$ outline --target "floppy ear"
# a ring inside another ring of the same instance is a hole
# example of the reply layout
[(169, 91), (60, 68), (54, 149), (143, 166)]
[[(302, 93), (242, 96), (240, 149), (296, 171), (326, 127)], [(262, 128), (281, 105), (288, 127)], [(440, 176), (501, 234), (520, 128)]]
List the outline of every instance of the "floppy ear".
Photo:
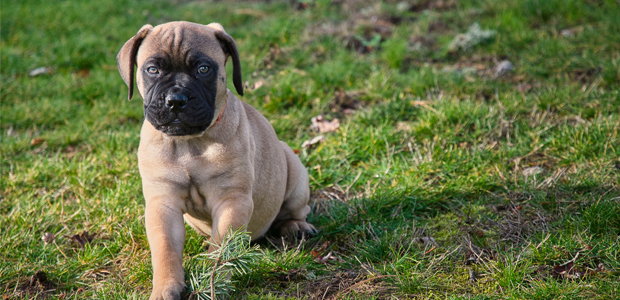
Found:
[(241, 69), (238, 51), (237, 46), (233, 38), (225, 32), (223, 27), (217, 23), (212, 23), (207, 25), (209, 27), (214, 30), (215, 34), (221, 45), (224, 51), (227, 55), (231, 56), (233, 63), (233, 83), (238, 94), (242, 96), (244, 95), (243, 89)]
[(142, 27), (135, 36), (128, 40), (123, 46), (119, 52), (117, 56), (117, 63), (118, 69), (122, 78), (129, 88), (128, 95), (129, 101), (132, 97), (133, 93), (134, 71), (134, 65), (136, 65), (136, 56), (139, 48), (143, 40), (151, 29), (154, 27), (149, 24)]

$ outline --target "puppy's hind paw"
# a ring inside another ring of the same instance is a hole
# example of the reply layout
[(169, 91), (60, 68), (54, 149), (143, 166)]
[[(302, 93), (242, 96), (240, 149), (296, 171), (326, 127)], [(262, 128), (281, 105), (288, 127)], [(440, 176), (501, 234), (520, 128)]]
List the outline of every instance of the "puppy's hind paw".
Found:
[(290, 240), (300, 240), (304, 237), (309, 238), (307, 237), (312, 237), (318, 235), (318, 231), (313, 225), (301, 220), (289, 220), (282, 225), (280, 229), (280, 235), (289, 239)]

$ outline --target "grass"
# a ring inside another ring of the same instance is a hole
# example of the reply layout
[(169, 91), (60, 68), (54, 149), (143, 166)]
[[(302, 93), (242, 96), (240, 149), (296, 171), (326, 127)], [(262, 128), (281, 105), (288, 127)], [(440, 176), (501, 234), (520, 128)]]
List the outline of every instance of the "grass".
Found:
[[(180, 20), (204, 23), (218, 21), (237, 41), (242, 59), (243, 77), (249, 87), (263, 85), (241, 97), (270, 119), (280, 138), (296, 149), (310, 173), (315, 206), (309, 220), (322, 232), (300, 246), (258, 240), (262, 255), (248, 274), (235, 276), (233, 299), (501, 299), (617, 299), (620, 292), (620, 5), (617, 1), (555, 0), (372, 1), (234, 2), (141, 1), (1, 1), (1, 141), (2, 188), (0, 210), (0, 288), (5, 299), (143, 299), (149, 296), (151, 275), (150, 254), (144, 228), (144, 206), (136, 156), (143, 111), (139, 99), (125, 101), (127, 90), (116, 69), (115, 55), (125, 41), (144, 24)], [(448, 47), (456, 35), (466, 33), (474, 22), (496, 34), (467, 51)], [(310, 130), (310, 118), (320, 114), (341, 120), (338, 131), (326, 133), (324, 141), (307, 150), (301, 144), (319, 134)], [(205, 250), (206, 241), (189, 229), (184, 251), (188, 269)], [(496, 77), (494, 67), (506, 59), (515, 67), (505, 75)], [(52, 72), (30, 78), (29, 70), (48, 66)], [(46, 244), (41, 237), (48, 232), (56, 236)]]

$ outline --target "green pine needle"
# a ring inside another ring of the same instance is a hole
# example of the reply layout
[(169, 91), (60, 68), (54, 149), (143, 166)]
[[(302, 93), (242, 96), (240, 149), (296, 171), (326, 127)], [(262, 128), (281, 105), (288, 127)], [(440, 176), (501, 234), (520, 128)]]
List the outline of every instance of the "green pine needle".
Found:
[(190, 299), (210, 300), (227, 298), (234, 289), (233, 275), (243, 275), (248, 273), (253, 265), (260, 259), (259, 246), (251, 246), (249, 233), (239, 230), (230, 230), (223, 239), (221, 246), (209, 243), (217, 249), (211, 253), (200, 254), (191, 265), (188, 269)]

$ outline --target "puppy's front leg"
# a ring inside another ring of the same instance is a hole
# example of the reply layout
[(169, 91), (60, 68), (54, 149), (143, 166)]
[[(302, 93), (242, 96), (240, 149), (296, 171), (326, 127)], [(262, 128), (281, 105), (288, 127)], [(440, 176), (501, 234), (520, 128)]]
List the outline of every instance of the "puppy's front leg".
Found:
[[(211, 242), (216, 245), (220, 246), (222, 241), (230, 231), (239, 229), (248, 230), (247, 227), (253, 212), (253, 202), (251, 196), (245, 193), (230, 193), (219, 199), (217, 203), (214, 207), (212, 213), (213, 224), (212, 229)], [(208, 253), (212, 253), (215, 249), (213, 245), (209, 247)]]
[(181, 299), (181, 295), (185, 289), (184, 276), (184, 271), (182, 262), (185, 237), (185, 228), (182, 213), (179, 208), (171, 205), (168, 199), (153, 198), (146, 201), (146, 207), (145, 222), (148, 240), (151, 249), (151, 253), (153, 270), (153, 289), (149, 300), (158, 300)]

